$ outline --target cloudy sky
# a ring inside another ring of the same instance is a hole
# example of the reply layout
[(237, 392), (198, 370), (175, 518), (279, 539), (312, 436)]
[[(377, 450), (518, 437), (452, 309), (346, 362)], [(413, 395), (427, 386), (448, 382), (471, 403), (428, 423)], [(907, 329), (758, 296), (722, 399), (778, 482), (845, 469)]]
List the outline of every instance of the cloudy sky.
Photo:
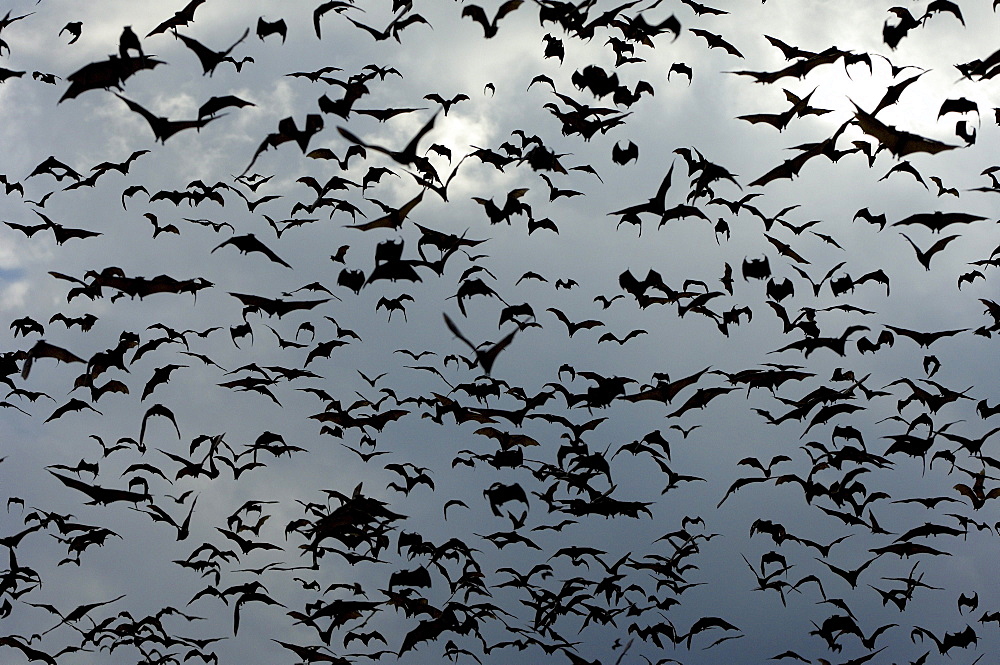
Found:
[[(0, 301), (7, 381), (0, 472), (8, 499), (0, 521), (4, 663), (218, 662), (264, 663), (459, 660), (463, 662), (766, 662), (778, 656), (810, 662), (968, 662), (997, 651), (999, 596), (992, 581), (997, 402), (993, 268), (996, 235), (994, 36), (997, 19), (989, 3), (749, 2), (489, 3), (481, 26), (471, 3), (362, 1), (324, 3), (205, 0), (187, 22), (182, 3), (16, 1), (0, 26), (0, 105), (6, 191), (0, 203)], [(145, 62), (133, 75), (88, 83), (88, 73)], [(94, 487), (133, 492), (86, 506)], [(130, 289), (173, 280), (166, 291), (130, 297)], [(771, 171), (810, 150), (787, 178)], [(161, 121), (189, 126), (157, 140)], [(213, 118), (201, 106), (232, 95)], [(458, 100), (445, 112), (429, 95)], [(632, 142), (638, 158), (615, 159)]]

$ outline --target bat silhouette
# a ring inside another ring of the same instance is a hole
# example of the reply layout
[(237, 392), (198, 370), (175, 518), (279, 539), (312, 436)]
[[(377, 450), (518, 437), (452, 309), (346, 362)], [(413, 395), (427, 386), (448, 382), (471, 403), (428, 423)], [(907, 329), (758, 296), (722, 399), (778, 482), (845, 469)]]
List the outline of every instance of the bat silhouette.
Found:
[(72, 45), (79, 39), (82, 34), (82, 21), (70, 21), (58, 33), (60, 36), (63, 32), (67, 32), (71, 35), (71, 39), (68, 43), (68, 45)]
[(235, 42), (227, 49), (223, 51), (213, 51), (196, 40), (179, 33), (174, 28), (173, 33), (175, 37), (180, 39), (188, 48), (196, 54), (203, 67), (203, 75), (213, 75), (216, 68), (224, 61), (228, 59), (233, 60), (229, 56), (233, 49), (249, 36), (249, 28), (247, 28), (239, 39)]
[(520, 7), (523, 3), (523, 0), (506, 0), (497, 10), (496, 14), (492, 20), (488, 18), (483, 8), (477, 5), (466, 5), (461, 14), (463, 18), (468, 17), (481, 25), (484, 31), (484, 37), (489, 39), (495, 36), (498, 32), (498, 22), (503, 18)]
[(417, 23), (422, 23), (430, 26), (430, 24), (421, 14), (411, 14), (408, 9), (404, 9), (400, 14), (393, 18), (384, 30), (377, 30), (365, 24), (359, 22), (349, 17), (345, 17), (350, 22), (359, 28), (367, 32), (377, 41), (386, 41), (390, 36), (400, 43), (399, 33), (408, 26)]
[(216, 246), (210, 253), (213, 253), (220, 248), (229, 245), (236, 247), (242, 254), (247, 254), (253, 252), (258, 252), (262, 254), (271, 261), (291, 269), (293, 267), (282, 259), (259, 240), (252, 232), (242, 236), (235, 236), (230, 238)]
[(280, 35), (282, 39), (282, 44), (284, 44), (287, 37), (287, 25), (282, 18), (272, 22), (266, 21), (263, 17), (259, 17), (256, 26), (256, 34), (259, 39), (263, 41), (268, 36), (275, 34)]
[(684, 4), (691, 8), (697, 16), (708, 15), (724, 15), (729, 13), (729, 12), (721, 10), (698, 3), (693, 0), (681, 0), (683, 4)]
[(901, 328), (889, 325), (884, 326), (900, 335), (914, 340), (922, 348), (927, 348), (936, 341), (942, 338), (956, 335), (963, 332), (967, 332), (970, 329), (964, 329), (930, 332), (924, 332)]
[(953, 224), (968, 224), (986, 219), (985, 217), (966, 213), (955, 212), (949, 213), (944, 213), (937, 211), (932, 213), (919, 213), (911, 215), (892, 224), (892, 226), (911, 225), (920, 225), (930, 229), (932, 233), (939, 233), (945, 228)]
[(899, 83), (894, 84), (887, 89), (882, 98), (870, 115), (875, 116), (881, 110), (897, 103), (903, 91), (909, 86), (919, 79), (927, 71), (922, 72)]
[(233, 95), (226, 95), (224, 96), (214, 96), (199, 107), (198, 119), (201, 120), (206, 116), (213, 116), (221, 110), (229, 107), (242, 108), (248, 106), (257, 106), (253, 103), (242, 99)]
[(753, 259), (745, 258), (742, 265), (743, 280), (747, 281), (751, 278), (762, 280), (769, 278), (771, 276), (771, 272), (767, 255), (759, 259)]
[(179, 439), (181, 435), (173, 412), (162, 404), (153, 404), (145, 413), (143, 417), (140, 432), (139, 443), (143, 444), (147, 425), (149, 417), (159, 416), (168, 418), (174, 426)]
[(31, 226), (5, 221), (4, 223), (9, 227), (22, 233), (27, 237), (31, 237), (38, 232), (50, 228), (48, 224), (43, 223)]
[(905, 233), (899, 233), (906, 239), (913, 249), (920, 264), (928, 271), (930, 271), (930, 264), (933, 257), (938, 253), (946, 248), (949, 243), (961, 236), (957, 235), (952, 235), (944, 237), (937, 241), (926, 250), (921, 250)]
[(967, 648), (971, 645), (978, 644), (978, 638), (976, 633), (971, 626), (966, 626), (966, 628), (956, 633), (947, 633), (941, 638), (939, 638), (927, 629), (916, 625), (911, 632), (911, 641), (915, 642), (918, 635), (922, 641), (925, 636), (933, 641), (938, 648), (940, 654), (945, 654), (953, 648)]
[(853, 285), (856, 286), (872, 281), (885, 285), (887, 291), (886, 295), (889, 295), (890, 284), (888, 275), (882, 269), (878, 269), (853, 280)]
[(639, 148), (634, 142), (630, 141), (626, 146), (620, 148), (620, 143), (616, 143), (612, 148), (612, 161), (617, 164), (625, 166), (629, 161), (637, 161), (639, 156)]
[(317, 38), (321, 39), (321, 19), (328, 11), (334, 11), (339, 14), (349, 9), (360, 9), (352, 3), (341, 0), (331, 0), (321, 4), (314, 9), (313, 16), (313, 23)]
[(150, 516), (154, 521), (166, 523), (174, 527), (177, 531), (176, 540), (179, 542), (187, 539), (190, 534), (190, 524), (193, 513), (198, 498), (197, 495), (192, 502), (188, 513), (184, 520), (179, 524), (165, 511), (161, 508), (150, 502), (146, 509), (135, 508), (138, 512), (143, 512)]
[(78, 490), (92, 499), (86, 505), (106, 505), (119, 501), (135, 503), (149, 500), (149, 494), (116, 489), (106, 488), (85, 483), (81, 481), (55, 472), (48, 471), (69, 488)]
[(586, 329), (590, 329), (598, 327), (603, 327), (604, 323), (596, 320), (590, 319), (578, 322), (570, 321), (566, 315), (560, 310), (553, 307), (546, 310), (553, 313), (566, 327), (569, 333), (569, 337), (573, 337), (579, 330)]
[(883, 330), (876, 341), (874, 342), (863, 336), (857, 340), (857, 347), (859, 352), (863, 355), (868, 352), (875, 353), (884, 345), (892, 347), (894, 342), (894, 337), (889, 330)]
[(941, 106), (937, 118), (939, 119), (944, 115), (951, 113), (957, 113), (962, 114), (969, 113), (973, 113), (979, 114), (979, 108), (977, 103), (963, 97), (956, 99), (946, 99)]
[(192, 0), (183, 8), (175, 12), (173, 16), (159, 24), (148, 33), (147, 32), (146, 38), (157, 34), (161, 34), (178, 27), (187, 26), (190, 22), (194, 20), (194, 14), (196, 10), (206, 0)]
[(671, 73), (676, 73), (688, 77), (690, 86), (693, 79), (693, 70), (686, 63), (680, 62), (673, 63), (668, 71), (667, 78), (669, 82)]
[(402, 165), (412, 165), (429, 178), (433, 178), (436, 174), (428, 159), (424, 156), (417, 154), (419, 142), (434, 126), (437, 116), (436, 112), (430, 119), (402, 149), (397, 151), (380, 146), (366, 143), (344, 128), (338, 127), (339, 133), (347, 140), (364, 148), (381, 152)]
[(83, 239), (100, 236), (102, 233), (82, 229), (70, 228), (58, 223), (54, 222), (45, 215), (35, 209), (33, 212), (42, 219), (45, 226), (53, 232), (57, 245), (62, 245), (68, 240), (77, 238)]
[(214, 116), (207, 118), (200, 118), (196, 120), (170, 120), (165, 117), (155, 115), (137, 103), (126, 98), (119, 94), (115, 93), (131, 110), (144, 118), (152, 129), (155, 139), (163, 143), (169, 138), (179, 132), (188, 129), (199, 129), (216, 119), (224, 116)]
[(700, 388), (682, 405), (674, 411), (665, 416), (671, 418), (678, 417), (690, 410), (694, 408), (698, 408), (703, 409), (707, 407), (708, 403), (718, 397), (729, 393), (737, 389), (734, 387), (715, 387), (711, 388)]
[(238, 299), (248, 308), (255, 308), (271, 316), (276, 316), (280, 318), (291, 312), (311, 309), (330, 300), (331, 299), (304, 300), (296, 301), (267, 298), (255, 295), (230, 292), (232, 296)]
[(919, 20), (913, 17), (909, 10), (903, 7), (895, 6), (897, 7), (891, 7), (888, 11), (896, 16), (898, 20), (897, 24), (892, 25), (887, 19), (883, 26), (883, 40), (890, 48), (894, 50), (902, 39), (913, 29), (923, 25), (923, 19)]
[(140, 401), (144, 400), (147, 397), (160, 385), (169, 382), (170, 376), (176, 369), (189, 367), (185, 365), (168, 364), (155, 369), (152, 377), (147, 382), (144, 388)]
[(89, 64), (66, 77), (70, 85), (58, 102), (74, 98), (87, 90), (115, 88), (122, 91), (122, 83), (140, 71), (152, 69), (161, 64), (167, 64), (163, 61), (157, 60), (150, 56), (143, 55), (139, 57), (123, 58), (112, 57), (111, 59)]
[(475, 355), (476, 363), (482, 367), (488, 377), (491, 373), (492, 367), (497, 357), (513, 340), (518, 330), (513, 331), (495, 343), (484, 342), (477, 346), (471, 343), (460, 331), (447, 314), (443, 314), (446, 325), (452, 333), (472, 350)]
[(388, 319), (391, 319), (392, 311), (400, 311), (404, 318), (404, 322), (407, 320), (405, 307), (403, 304), (404, 301), (414, 301), (413, 297), (405, 293), (394, 299), (387, 298), (383, 296), (379, 300), (376, 305), (376, 311), (384, 307), (388, 313)]
[(22, 378), (27, 379), (34, 361), (39, 358), (53, 358), (60, 362), (85, 362), (83, 359), (64, 348), (53, 345), (40, 338), (27, 353), (22, 367), (21, 374)]
[(855, 120), (862, 131), (876, 139), (896, 157), (901, 157), (918, 152), (925, 152), (933, 154), (958, 147), (906, 132), (881, 122), (872, 115), (863, 111), (857, 104), (851, 101), (855, 108)]
[(607, 341), (612, 341), (616, 342), (620, 345), (623, 345), (630, 340), (640, 335), (647, 334), (649, 333), (645, 330), (641, 329), (635, 329), (626, 334), (623, 338), (619, 338), (610, 332), (603, 334), (598, 340), (598, 344)]
[(794, 261), (804, 264), (809, 264), (810, 262), (802, 257), (787, 244), (767, 234), (763, 235), (778, 251), (781, 255), (790, 258)]
[(861, 208), (854, 216), (852, 221), (861, 218), (870, 223), (879, 226), (879, 231), (883, 230), (886, 225), (887, 221), (884, 214), (874, 215), (870, 212), (868, 208)]
[(444, 115), (447, 116), (451, 107), (460, 102), (470, 100), (469, 96), (462, 93), (458, 94), (447, 100), (437, 93), (431, 93), (424, 96), (423, 98), (427, 100), (436, 102), (441, 104)]
[(86, 402), (80, 399), (72, 398), (67, 403), (56, 408), (53, 412), (45, 421), (46, 422), (57, 419), (72, 411), (80, 411), (87, 409), (94, 411), (99, 414), (102, 413)]
[(717, 34), (702, 29), (694, 28), (689, 28), (690, 32), (705, 39), (710, 49), (721, 48), (729, 54), (740, 58), (744, 58), (743, 54), (734, 46)]
[(318, 114), (307, 114), (304, 129), (299, 130), (293, 117), (289, 116), (279, 121), (277, 132), (268, 134), (258, 147), (253, 156), (250, 163), (243, 171), (242, 176), (250, 171), (260, 154), (271, 148), (275, 148), (289, 141), (295, 141), (303, 153), (305, 153), (312, 138), (325, 127), (322, 115)]

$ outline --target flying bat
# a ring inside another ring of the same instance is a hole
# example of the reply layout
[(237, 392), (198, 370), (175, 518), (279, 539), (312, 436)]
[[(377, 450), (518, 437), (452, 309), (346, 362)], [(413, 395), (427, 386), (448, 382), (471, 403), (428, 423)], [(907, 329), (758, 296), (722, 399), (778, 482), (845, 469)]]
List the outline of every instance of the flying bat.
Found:
[(930, 271), (930, 262), (935, 255), (945, 249), (949, 243), (961, 236), (957, 235), (952, 235), (944, 237), (939, 240), (926, 250), (921, 250), (906, 234), (900, 233), (909, 243), (915, 252), (918, 260), (925, 268), (925, 270)]
[(948, 330), (944, 331), (928, 332), (917, 331), (889, 325), (884, 326), (899, 335), (910, 338), (914, 341), (922, 348), (929, 348), (933, 343), (942, 338), (956, 335), (968, 331), (969, 329)]
[(498, 8), (496, 13), (492, 20), (488, 18), (483, 8), (477, 5), (466, 5), (461, 14), (463, 18), (468, 17), (481, 25), (484, 31), (484, 37), (489, 39), (495, 36), (498, 32), (498, 22), (503, 18), (520, 7), (523, 3), (523, 0), (507, 0)]
[(282, 259), (259, 240), (254, 234), (250, 233), (242, 236), (234, 236), (217, 245), (210, 253), (213, 253), (220, 248), (229, 245), (236, 247), (242, 254), (247, 254), (251, 252), (257, 252), (261, 253), (270, 260), (291, 269), (293, 267)]
[(496, 343), (483, 343), (477, 346), (471, 343), (460, 331), (447, 314), (443, 314), (447, 326), (451, 332), (474, 352), (476, 361), (483, 369), (486, 374), (490, 375), (492, 368), (497, 356), (511, 343), (518, 330), (514, 330)]
[(216, 119), (224, 116), (215, 116), (193, 120), (170, 120), (165, 117), (155, 115), (137, 103), (126, 98), (119, 94), (114, 94), (126, 103), (131, 110), (144, 118), (152, 129), (155, 139), (163, 143), (175, 134), (186, 129), (199, 129)]
[(276, 316), (280, 318), (289, 313), (295, 311), (311, 309), (330, 300), (324, 299), (301, 301), (295, 301), (267, 298), (255, 295), (230, 292), (230, 294), (238, 299), (247, 307), (256, 308), (271, 316)]
[(148, 33), (147, 32), (146, 38), (157, 34), (161, 34), (178, 27), (187, 26), (190, 22), (194, 20), (194, 14), (196, 10), (206, 0), (192, 0), (183, 8), (175, 12), (173, 16), (159, 24)]
[(856, 110), (855, 120), (862, 131), (876, 139), (896, 157), (901, 157), (918, 152), (925, 152), (933, 154), (958, 147), (900, 130), (884, 123), (862, 110), (857, 104), (851, 101)]
[(287, 36), (287, 25), (282, 18), (272, 22), (266, 20), (260, 16), (256, 25), (256, 34), (259, 39), (263, 40), (268, 36), (275, 34), (280, 35), (282, 39), (282, 44), (285, 43)]
[(143, 70), (152, 69), (165, 62), (146, 55), (136, 57), (124, 58), (114, 58), (89, 64), (66, 77), (71, 84), (58, 102), (74, 98), (87, 90), (115, 88), (122, 91), (122, 84), (129, 78), (138, 72)]
[(175, 37), (181, 39), (184, 44), (196, 54), (203, 67), (203, 75), (213, 75), (215, 70), (219, 64), (228, 59), (232, 60), (229, 56), (233, 49), (249, 36), (249, 28), (246, 28), (242, 36), (227, 49), (223, 51), (214, 51), (205, 46), (198, 41), (194, 39), (179, 33), (175, 29), (173, 33)]
[(89, 484), (53, 471), (48, 471), (68, 487), (78, 490), (91, 498), (87, 505), (106, 505), (114, 502), (121, 501), (136, 503), (149, 500), (149, 493), (140, 493), (123, 490), (106, 488)]
[(200, 120), (207, 116), (213, 116), (222, 109), (231, 107), (242, 108), (248, 106), (257, 106), (253, 103), (242, 99), (233, 95), (226, 95), (224, 96), (214, 96), (199, 107), (198, 119)]
[(932, 233), (939, 233), (945, 228), (953, 224), (968, 224), (986, 219), (982, 216), (958, 212), (945, 213), (938, 211), (931, 213), (919, 213), (911, 215), (892, 224), (893, 226), (908, 225), (920, 225), (930, 229)]
[(729, 54), (740, 58), (744, 58), (743, 54), (734, 46), (719, 35), (702, 29), (694, 28), (689, 28), (689, 31), (696, 35), (705, 39), (710, 49), (721, 48)]

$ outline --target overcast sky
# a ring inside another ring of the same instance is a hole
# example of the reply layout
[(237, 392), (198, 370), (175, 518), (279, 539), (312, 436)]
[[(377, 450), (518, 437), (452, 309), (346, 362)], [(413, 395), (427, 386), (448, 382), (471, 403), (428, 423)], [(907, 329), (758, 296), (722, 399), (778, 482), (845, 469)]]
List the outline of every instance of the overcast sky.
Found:
[[(808, 662), (971, 662), (997, 652), (999, 596), (992, 581), (995, 519), (997, 373), (994, 271), (996, 94), (991, 75), (997, 19), (989, 3), (909, 3), (792, 1), (579, 3), (592, 36), (541, 15), (569, 4), (527, 1), (484, 29), (469, 3), (368, 1), (315, 3), (205, 0), (190, 21), (153, 33), (182, 3), (17, 1), (0, 25), (0, 113), (6, 195), (0, 197), (0, 320), (8, 371), (0, 471), (7, 497), (0, 535), (9, 538), (56, 515), (1, 553), (3, 662), (162, 662), (291, 663), (325, 659), (488, 662), (765, 662), (791, 650)], [(160, 141), (139, 108), (168, 121), (197, 121), (203, 103), (231, 94), (238, 102)], [(365, 498), (390, 512), (354, 531), (321, 518)], [(86, 67), (113, 67), (111, 60), (150, 63), (116, 87), (85, 83)], [(381, 279), (377, 246), (399, 241), (412, 277)], [(182, 283), (175, 291), (132, 298), (121, 290), (163, 275)], [(144, 493), (149, 496), (86, 506), (88, 485)], [(281, 316), (246, 310), (247, 296), (303, 304)], [(825, 140), (828, 148), (782, 179), (766, 174)], [(604, 95), (576, 85), (587, 67), (618, 78)], [(777, 457), (768, 478), (726, 493), (736, 480), (765, 474), (740, 460)], [(666, 401), (634, 397), (706, 370)], [(128, 341), (123, 366), (99, 372), (100, 354)], [(954, 212), (956, 223), (932, 231), (913, 215)], [(641, 23), (664, 27), (645, 45), (624, 40)], [(528, 504), (488, 497), (500, 485), (523, 489)], [(158, 193), (204, 191), (222, 198), (172, 202)], [(442, 257), (433, 240), (455, 244), (439, 272), (418, 262)], [(396, 18), (405, 28), (378, 41), (354, 22), (381, 30)], [(548, 564), (523, 589), (504, 584), (537, 564)], [(848, 614), (866, 640), (825, 625)], [(312, 116), (323, 126), (300, 144), (283, 130), (303, 130)], [(447, 200), (417, 179), (423, 169), (447, 185)], [(164, 615), (161, 630), (141, 620), (171, 607), (198, 619)], [(285, 33), (258, 38), (258, 21), (284, 21)], [(245, 553), (222, 529), (269, 546)], [(521, 421), (475, 409), (519, 410), (537, 395)], [(355, 228), (403, 208), (400, 224)], [(789, 112), (781, 127), (740, 117)], [(803, 346), (846, 334), (843, 351)], [(808, 72), (757, 83), (796, 61)], [(639, 157), (620, 165), (613, 150), (633, 142)], [(59, 363), (40, 339), (85, 361)], [(524, 463), (504, 466), (492, 455), (522, 450)], [(205, 66), (195, 41), (228, 60)], [(255, 441), (293, 447), (283, 455), (252, 449)], [(364, 86), (353, 106), (342, 101), (349, 81)], [(341, 167), (352, 138), (370, 146)], [(467, 96), (444, 111), (430, 94)], [(422, 565), (432, 583), (395, 576)], [(764, 280), (747, 275), (747, 264), (767, 259)], [(142, 46), (120, 55), (128, 25)], [(344, 270), (362, 272), (358, 292), (343, 284)], [(126, 173), (97, 166), (134, 155)], [(527, 160), (531, 147), (555, 159), (548, 165)], [(942, 527), (935, 536), (909, 533), (925, 523)], [(359, 111), (405, 110), (384, 121)], [(204, 544), (236, 554), (212, 561)], [(403, 148), (434, 119), (412, 154)], [(434, 545), (407, 550), (410, 533)], [(62, 229), (88, 230), (90, 237), (61, 237)], [(930, 508), (904, 500), (945, 497)], [(944, 552), (892, 550), (907, 543)], [(330, 551), (311, 568), (316, 543)], [(357, 614), (333, 607), (363, 600)], [(886, 216), (884, 228), (857, 215)], [(908, 15), (917, 23), (896, 41)], [(748, 390), (749, 369), (763, 385)], [(483, 7), (490, 20), (504, 3)]]

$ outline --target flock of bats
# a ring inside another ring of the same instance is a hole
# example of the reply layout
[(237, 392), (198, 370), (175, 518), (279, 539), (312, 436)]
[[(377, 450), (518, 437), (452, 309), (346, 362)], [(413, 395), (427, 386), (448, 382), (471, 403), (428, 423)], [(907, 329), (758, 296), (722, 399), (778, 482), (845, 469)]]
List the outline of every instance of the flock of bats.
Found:
[[(29, 37), (66, 59), (107, 32), (71, 14), (80, 7), (43, 0), (0, 18), (0, 99), (22, 95), (47, 114), (95, 115), (135, 149), (94, 165), (71, 145), (21, 144), (0, 165), (4, 244), (52, 258), (33, 289), (60, 294), (5, 311), (11, 333), (0, 356), (5, 444), (0, 473), (8, 489), (0, 536), (0, 654), (9, 663), (264, 663), (462, 662), (649, 663), (768, 662), (837, 665), (989, 662), (1000, 646), (1000, 603), (989, 560), (998, 535), (997, 383), (973, 384), (962, 373), (992, 375), (990, 344), (1000, 329), (1000, 302), (987, 283), (1000, 258), (980, 202), (1000, 193), (1000, 166), (988, 165), (961, 184), (932, 174), (939, 154), (976, 151), (997, 136), (986, 87), (1000, 72), (1000, 51), (951, 65), (958, 92), (933, 101), (935, 118), (897, 113), (927, 82), (928, 70), (896, 58), (912, 42), (934, 50), (935, 29), (964, 28), (969, 8), (947, 0), (888, 7), (883, 25), (866, 26), (883, 53), (762, 37), (767, 47), (739, 39), (737, 2), (712, 7), (690, 0), (509, 0), (489, 6), (429, 0), (328, 0), (318, 6), (275, 2), (251, 25), (218, 19), (217, 10), (242, 15), (228, 0), (194, 0), (173, 12), (150, 4), (132, 26), (117, 25), (103, 59), (58, 71), (23, 69)], [(822, 132), (747, 178), (716, 162), (697, 133), (664, 157), (647, 153), (636, 125), (665, 95), (697, 95), (703, 80), (719, 77), (783, 95), (784, 105), (731, 120), (749, 138)], [(484, 88), (459, 90), (443, 70), (440, 88), (414, 93), (401, 52), (410, 43), (468, 40), (474, 53), (514, 48), (537, 33), (535, 70), (513, 92), (494, 82), (517, 75), (483, 70)], [(859, 197), (853, 218), (784, 199), (785, 184), (832, 163), (923, 208), (905, 213)], [(179, 141), (191, 152), (264, 119), (270, 129), (228, 146), (216, 178), (177, 176), (168, 164)], [(483, 147), (445, 138), (501, 99), (523, 109)], [(171, 71), (211, 92), (186, 115), (142, 85)], [(619, 253), (611, 239), (627, 237), (700, 259), (696, 275)], [(834, 73), (885, 88), (874, 105), (849, 96), (839, 109), (818, 101)], [(102, 560), (147, 568), (148, 589), (95, 583)], [(11, 439), (50, 428), (67, 438), (40, 474), (32, 448)], [(724, 350), (703, 367), (670, 352), (712, 339)], [(373, 45), (381, 63), (351, 69), (346, 53)], [(926, 330), (919, 315), (940, 306), (953, 324)], [(742, 64), (759, 51), (782, 58), (778, 70)], [(730, 421), (748, 423), (736, 445), (720, 439)], [(928, 294), (944, 282), (949, 303), (918, 302)], [(600, 250), (573, 239), (599, 226)], [(130, 248), (120, 224), (149, 231)], [(505, 254), (538, 243), (554, 256)], [(296, 89), (291, 116), (276, 90)], [(881, 268), (858, 257), (879, 246)], [(310, 486), (319, 468), (337, 484)], [(619, 266), (603, 282), (598, 263)], [(917, 283), (896, 284), (916, 266)]]

